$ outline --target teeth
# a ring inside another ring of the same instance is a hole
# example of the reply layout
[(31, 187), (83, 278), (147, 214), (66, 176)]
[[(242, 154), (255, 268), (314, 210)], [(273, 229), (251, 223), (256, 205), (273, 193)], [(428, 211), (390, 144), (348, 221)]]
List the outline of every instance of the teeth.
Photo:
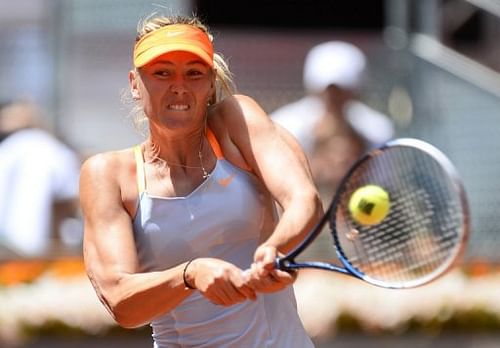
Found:
[(189, 106), (185, 104), (171, 104), (170, 106), (169, 104), (169, 109), (175, 110), (178, 111), (184, 111), (190, 108), (189, 107)]

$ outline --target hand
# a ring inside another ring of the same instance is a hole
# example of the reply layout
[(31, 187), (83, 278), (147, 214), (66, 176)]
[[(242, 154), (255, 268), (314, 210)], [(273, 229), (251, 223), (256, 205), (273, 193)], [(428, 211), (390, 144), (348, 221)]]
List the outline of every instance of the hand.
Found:
[(249, 270), (245, 271), (244, 274), (248, 285), (258, 292), (269, 293), (279, 291), (292, 284), (296, 278), (296, 272), (288, 272), (275, 269), (275, 261), (278, 254), (276, 247), (263, 245), (258, 247), (254, 256), (254, 261)]
[(193, 260), (186, 271), (186, 275), (192, 285), (202, 293), (202, 295), (215, 304), (219, 305), (228, 306), (242, 302), (248, 299), (252, 300), (256, 299), (255, 291), (246, 283), (241, 269), (230, 263), (219, 259), (209, 258), (200, 258)]

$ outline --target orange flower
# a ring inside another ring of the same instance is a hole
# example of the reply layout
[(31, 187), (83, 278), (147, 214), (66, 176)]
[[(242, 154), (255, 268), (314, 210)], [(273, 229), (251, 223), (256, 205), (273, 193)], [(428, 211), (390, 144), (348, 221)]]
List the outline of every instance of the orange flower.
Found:
[(4, 263), (0, 264), (0, 284), (7, 285), (12, 285), (25, 282), (30, 282), (34, 280), (42, 274), (45, 270), (47, 266), (45, 262), (37, 260), (35, 261), (28, 260), (24, 261), (11, 261)]

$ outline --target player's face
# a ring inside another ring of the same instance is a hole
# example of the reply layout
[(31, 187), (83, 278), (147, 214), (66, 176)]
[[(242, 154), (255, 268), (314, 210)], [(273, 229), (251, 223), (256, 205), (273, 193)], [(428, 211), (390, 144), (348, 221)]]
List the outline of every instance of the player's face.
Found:
[(138, 74), (137, 92), (142, 103), (146, 114), (151, 122), (165, 126), (171, 129), (195, 124), (203, 120), (206, 113), (208, 101), (213, 93), (213, 70), (196, 55), (187, 52), (175, 51), (161, 56), (149, 64), (139, 69)]

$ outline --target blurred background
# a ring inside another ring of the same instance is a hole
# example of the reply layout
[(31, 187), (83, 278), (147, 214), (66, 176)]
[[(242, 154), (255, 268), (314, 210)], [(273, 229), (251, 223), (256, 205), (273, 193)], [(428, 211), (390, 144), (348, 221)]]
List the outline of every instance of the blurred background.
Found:
[[(471, 236), (460, 267), (431, 285), (408, 291), (383, 290), (337, 275), (304, 271), (295, 284), (300, 313), (307, 329), (319, 347), (500, 347), (500, 293), (498, 213), (500, 186), (500, 156), (497, 150), (500, 129), (500, 0), (414, 0), (330, 1), (278, 0), (270, 1), (190, 0), (19, 0), (1, 2), (0, 6), (0, 347), (132, 347), (152, 345), (148, 327), (131, 330), (117, 329), (97, 299), (85, 275), (81, 256), (82, 224), (77, 202), (78, 165), (94, 153), (132, 146), (143, 139), (129, 117), (130, 106), (124, 99), (137, 21), (155, 11), (166, 14), (197, 14), (214, 32), (216, 49), (227, 58), (239, 91), (256, 99), (268, 113), (305, 95), (303, 68), (307, 52), (316, 44), (337, 39), (355, 45), (366, 55), (367, 70), (358, 91), (361, 102), (385, 116), (393, 128), (392, 137), (416, 137), (434, 144), (450, 157), (462, 176), (471, 208)], [(13, 238), (8, 231), (21, 223), (32, 225), (35, 235), (19, 232)], [(323, 238), (314, 251), (322, 256), (329, 241)], [(35, 190), (46, 196), (37, 203), (30, 198)], [(16, 216), (15, 207), (22, 206), (22, 214)], [(19, 132), (28, 128), (37, 132)]]

